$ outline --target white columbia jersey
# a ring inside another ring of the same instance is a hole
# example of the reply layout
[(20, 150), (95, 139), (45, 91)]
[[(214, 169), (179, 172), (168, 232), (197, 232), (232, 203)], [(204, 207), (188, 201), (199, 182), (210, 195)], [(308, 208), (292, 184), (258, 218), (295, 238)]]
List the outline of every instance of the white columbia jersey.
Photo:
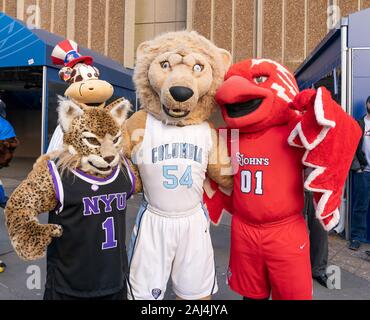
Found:
[(142, 143), (134, 158), (138, 166), (143, 183), (145, 198), (152, 210), (156, 211), (160, 214), (169, 215), (182, 215), (199, 208), (203, 199), (203, 185), (208, 164), (208, 159), (212, 146), (211, 128), (207, 122), (197, 125), (192, 125), (181, 127), (165, 124), (148, 114), (146, 124), (145, 135)]
[(63, 149), (63, 137), (64, 135), (60, 125), (58, 125), (55, 130), (52, 137), (47, 150), (47, 153), (50, 153), (55, 151), (59, 151)]

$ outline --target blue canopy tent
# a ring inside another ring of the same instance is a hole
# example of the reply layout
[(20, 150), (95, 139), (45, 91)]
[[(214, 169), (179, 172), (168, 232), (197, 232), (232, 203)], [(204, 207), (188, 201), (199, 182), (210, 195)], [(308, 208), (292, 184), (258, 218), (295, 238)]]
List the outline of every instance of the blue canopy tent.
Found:
[(303, 89), (310, 88), (314, 84), (324, 77), (334, 69), (341, 65), (341, 29), (335, 29), (328, 33), (328, 34), (295, 72), (296, 77), (299, 86), (301, 90)]
[[(59, 69), (51, 63), (51, 53), (56, 44), (64, 39), (56, 35), (40, 29), (29, 29), (23, 22), (18, 20), (3, 13), (0, 13), (0, 73), (5, 70), (21, 70), (25, 72), (33, 70), (36, 74), (38, 69), (42, 74), (41, 99), (42, 117), (41, 148), (44, 153), (48, 144), (48, 137), (55, 126), (56, 118), (55, 114), (53, 117), (54, 123), (50, 123), (50, 112), (55, 113), (56, 106), (55, 103), (51, 103), (49, 100), (55, 101), (56, 94), (62, 94), (66, 86), (64, 82), (60, 80), (58, 75)], [(114, 96), (119, 97), (124, 96), (136, 106), (136, 96), (134, 86), (132, 82), (132, 70), (127, 69), (118, 63), (106, 57), (88, 49), (80, 48), (80, 52), (84, 55), (91, 55), (94, 59), (94, 64), (100, 71), (101, 75), (101, 79), (108, 81), (113, 85), (115, 92)], [(52, 92), (51, 88), (55, 88), (59, 86), (58, 92)]]
[[(366, 36), (370, 33), (370, 9), (366, 9), (352, 14), (342, 19), (337, 28), (328, 33), (328, 34), (296, 71), (295, 73), (300, 89), (329, 84), (329, 88), (334, 96), (338, 95), (338, 101), (347, 112), (357, 119), (361, 118), (365, 113), (365, 103), (368, 96), (370, 96), (370, 37)], [(351, 175), (347, 182), (346, 195), (344, 201), (346, 204), (347, 219), (346, 224), (347, 230), (349, 230), (351, 221), (350, 217), (351, 207), (353, 201), (352, 190), (353, 190)], [(369, 209), (368, 220), (368, 236), (367, 240), (370, 241), (370, 211)], [(347, 238), (349, 234), (347, 231)]]

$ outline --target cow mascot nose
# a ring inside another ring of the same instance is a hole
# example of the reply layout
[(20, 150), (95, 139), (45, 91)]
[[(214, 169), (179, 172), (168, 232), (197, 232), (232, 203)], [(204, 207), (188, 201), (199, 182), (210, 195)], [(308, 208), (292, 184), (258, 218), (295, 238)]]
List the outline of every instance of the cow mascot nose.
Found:
[(170, 92), (175, 101), (180, 102), (184, 102), (190, 99), (194, 94), (193, 90), (189, 88), (181, 86), (174, 86), (169, 89)]

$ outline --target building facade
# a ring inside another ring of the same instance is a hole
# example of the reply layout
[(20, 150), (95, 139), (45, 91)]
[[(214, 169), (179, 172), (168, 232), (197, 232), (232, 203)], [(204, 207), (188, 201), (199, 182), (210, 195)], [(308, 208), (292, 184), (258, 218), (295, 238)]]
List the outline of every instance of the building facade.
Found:
[(336, 27), (341, 18), (354, 12), (370, 7), (370, 1), (366, 0), (200, 0), (191, 2), (191, 13), (189, 23), (193, 29), (197, 30), (214, 41), (218, 45), (232, 52), (235, 62), (248, 57), (259, 57), (270, 58), (285, 64), (292, 72), (298, 67), (331, 29)]
[(330, 29), (335, 27), (340, 17), (370, 7), (370, 0), (0, 0), (0, 10), (25, 22), (31, 27), (42, 28), (67, 38), (73, 39), (83, 46), (93, 49), (122, 63), (127, 67), (134, 67), (136, 47), (139, 43), (163, 32), (188, 28), (196, 30), (212, 40), (219, 46), (231, 51), (236, 62), (247, 57), (263, 57), (273, 59), (286, 64), (293, 72), (327, 33)]

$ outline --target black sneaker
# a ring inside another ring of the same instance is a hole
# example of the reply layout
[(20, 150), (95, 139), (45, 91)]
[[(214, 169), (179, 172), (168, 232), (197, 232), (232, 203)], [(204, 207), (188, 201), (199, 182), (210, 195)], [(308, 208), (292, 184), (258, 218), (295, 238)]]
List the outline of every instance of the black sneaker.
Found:
[(359, 241), (357, 240), (351, 240), (348, 247), (349, 249), (354, 251), (358, 251), (361, 245)]
[(317, 281), (320, 285), (326, 288), (328, 288), (328, 276), (325, 274), (323, 274), (319, 276), (313, 276), (313, 279)]
[(368, 251), (365, 251), (366, 255), (370, 257), (370, 250), (366, 250)]
[(346, 236), (345, 231), (341, 231), (343, 232), (338, 233), (338, 235), (341, 239), (345, 240), (346, 238)]

